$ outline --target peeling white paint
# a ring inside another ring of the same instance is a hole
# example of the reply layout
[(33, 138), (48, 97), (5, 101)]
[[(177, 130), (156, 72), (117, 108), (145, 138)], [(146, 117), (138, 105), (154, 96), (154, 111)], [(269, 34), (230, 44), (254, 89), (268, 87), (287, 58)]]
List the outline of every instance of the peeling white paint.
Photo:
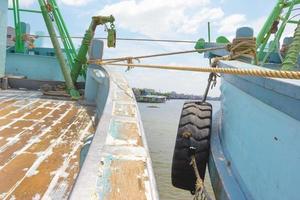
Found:
[(36, 193), (38, 194), (34, 194), (36, 195), (31, 199), (34, 200), (40, 200), (41, 197), (40, 194)]
[(138, 141), (136, 140), (131, 139), (127, 140), (116, 139), (109, 134), (108, 133), (106, 140), (106, 144), (109, 145), (117, 145), (115, 146), (124, 145), (137, 145)]

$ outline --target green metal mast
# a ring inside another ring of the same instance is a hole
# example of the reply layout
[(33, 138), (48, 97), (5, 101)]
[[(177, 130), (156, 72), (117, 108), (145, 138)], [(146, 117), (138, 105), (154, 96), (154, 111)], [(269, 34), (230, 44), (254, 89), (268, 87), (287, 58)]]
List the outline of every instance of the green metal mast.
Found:
[(25, 43), (23, 41), (23, 35), (22, 31), (20, 18), (19, 5), (19, 0), (13, 0), (13, 12), (14, 16), (15, 30), (16, 39), (15, 44), (15, 52), (18, 53), (24, 53), (25, 51)]
[(80, 96), (79, 92), (76, 89), (71, 77), (70, 70), (66, 62), (65, 63), (65, 58), (61, 49), (55, 30), (50, 17), (45, 3), (44, 0), (38, 0), (40, 5), (43, 17), (50, 36), (56, 55), (57, 58), (59, 62), (66, 84), (67, 90), (74, 99), (78, 99)]
[(69, 65), (71, 68), (74, 64), (74, 61), (77, 56), (75, 48), (69, 33), (58, 6), (55, 0), (47, 0), (47, 4), (48, 12), (52, 14), (54, 18), (58, 31), (60, 34), (61, 38), (64, 48), (67, 58)]

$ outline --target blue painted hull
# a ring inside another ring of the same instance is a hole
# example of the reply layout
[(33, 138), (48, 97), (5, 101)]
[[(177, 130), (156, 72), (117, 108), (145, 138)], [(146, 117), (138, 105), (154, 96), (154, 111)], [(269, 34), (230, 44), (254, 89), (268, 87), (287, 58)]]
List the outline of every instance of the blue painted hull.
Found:
[[(212, 182), (217, 199), (287, 199), (299, 199), (298, 189), (300, 181), (300, 174), (299, 170), (300, 162), (300, 81), (291, 81), (287, 80), (245, 77), (227, 75), (222, 77), (222, 83), (221, 90), (222, 94), (221, 103), (221, 110), (215, 117), (211, 142), (211, 153), (209, 166)], [(235, 61), (221, 63), (221, 67), (257, 68), (255, 66)]]

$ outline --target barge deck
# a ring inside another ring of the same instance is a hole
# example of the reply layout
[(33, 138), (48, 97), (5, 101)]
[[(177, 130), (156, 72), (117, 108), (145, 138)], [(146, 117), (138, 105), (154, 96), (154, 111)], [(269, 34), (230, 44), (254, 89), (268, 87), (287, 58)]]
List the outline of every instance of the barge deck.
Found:
[(0, 95), (0, 175), (1, 179), (0, 184), (0, 199), (39, 199), (43, 197), (51, 197), (55, 199), (63, 199), (67, 198), (72, 188), (78, 173), (79, 173), (80, 151), (86, 138), (95, 132), (94, 117), (94, 107), (83, 106), (76, 102), (60, 98), (54, 99), (45, 98), (40, 91), (1, 90)]

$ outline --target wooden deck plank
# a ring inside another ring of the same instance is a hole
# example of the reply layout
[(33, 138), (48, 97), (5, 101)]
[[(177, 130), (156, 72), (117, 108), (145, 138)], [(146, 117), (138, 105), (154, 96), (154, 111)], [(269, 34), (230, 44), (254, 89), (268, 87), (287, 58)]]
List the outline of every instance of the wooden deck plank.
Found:
[(137, 199), (142, 200), (146, 200), (145, 189), (145, 183), (144, 185), (145, 179), (144, 174), (145, 166), (145, 162), (141, 161), (116, 160), (113, 160), (111, 166), (111, 178), (110, 176), (111, 189), (109, 195), (107, 199), (118, 200), (118, 199), (129, 200)]
[[(62, 197), (58, 199), (67, 199), (79, 170), (80, 150), (86, 137), (94, 132), (95, 128), (92, 121), (93, 112), (94, 108), (88, 108), (71, 101), (44, 99), (40, 98), (37, 94), (30, 92), (28, 94), (22, 93), (23, 97), (16, 95), (7, 94), (7, 98), (5, 98), (6, 93), (0, 92), (0, 104), (7, 102), (6, 107), (0, 110), (0, 180), (5, 180), (0, 182), (0, 199), (38, 199), (42, 197), (48, 198), (49, 196), (56, 197)], [(12, 97), (16, 98), (14, 100), (10, 99)]]

